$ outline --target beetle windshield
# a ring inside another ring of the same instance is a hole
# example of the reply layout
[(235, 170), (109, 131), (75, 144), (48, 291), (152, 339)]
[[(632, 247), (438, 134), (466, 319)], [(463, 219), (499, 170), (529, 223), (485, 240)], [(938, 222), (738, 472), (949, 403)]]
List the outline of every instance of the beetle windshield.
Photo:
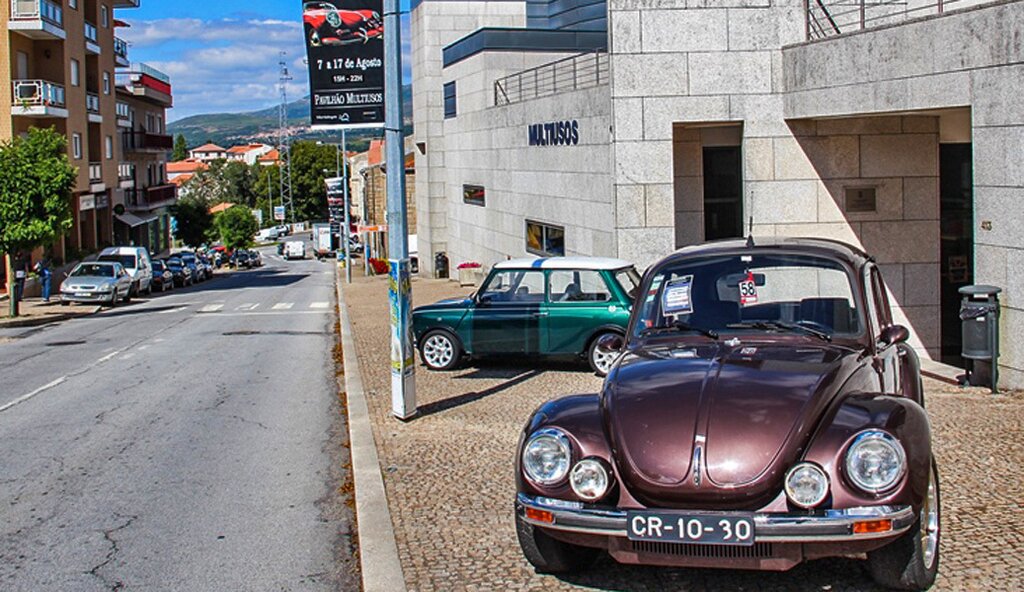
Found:
[(723, 334), (749, 332), (788, 332), (806, 334), (830, 340), (832, 336), (849, 338), (862, 334), (864, 323), (849, 271), (838, 262), (821, 257), (783, 254), (754, 254), (702, 257), (670, 264), (655, 272), (640, 305), (634, 331), (637, 336), (668, 333), (667, 329), (678, 327)]

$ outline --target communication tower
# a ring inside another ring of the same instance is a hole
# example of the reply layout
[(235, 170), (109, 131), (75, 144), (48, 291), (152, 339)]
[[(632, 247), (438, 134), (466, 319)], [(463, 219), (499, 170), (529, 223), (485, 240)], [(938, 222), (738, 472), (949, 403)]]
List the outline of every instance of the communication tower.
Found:
[(280, 193), (281, 203), (286, 209), (287, 214), (291, 222), (296, 222), (292, 197), (291, 161), (290, 156), (290, 134), (288, 126), (288, 116), (287, 83), (293, 79), (289, 74), (285, 58), (286, 52), (282, 51), (279, 55), (281, 59), (279, 63), (280, 71), (279, 83), (281, 98), (281, 102), (279, 110), (279, 124), (278, 137)]

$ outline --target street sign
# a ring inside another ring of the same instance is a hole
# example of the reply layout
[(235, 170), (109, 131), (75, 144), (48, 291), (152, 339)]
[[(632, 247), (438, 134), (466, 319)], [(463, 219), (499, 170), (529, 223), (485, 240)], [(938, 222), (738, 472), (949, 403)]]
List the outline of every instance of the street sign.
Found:
[(314, 128), (333, 128), (382, 127), (384, 123), (384, 83), (383, 0), (319, 0), (315, 2), (304, 1), (303, 21), (306, 41), (311, 93), (311, 122)]
[(274, 219), (280, 221), (285, 220), (285, 206), (274, 206)]
[(357, 232), (361, 233), (374, 232), (387, 232), (387, 225), (374, 225), (370, 226), (364, 225), (358, 225), (357, 228)]

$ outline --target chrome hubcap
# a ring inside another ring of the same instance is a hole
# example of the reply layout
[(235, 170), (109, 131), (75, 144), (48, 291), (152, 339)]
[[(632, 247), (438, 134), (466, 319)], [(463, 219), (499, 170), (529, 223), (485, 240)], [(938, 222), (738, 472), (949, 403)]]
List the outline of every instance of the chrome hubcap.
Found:
[(927, 495), (920, 514), (922, 555), (926, 569), (933, 569), (938, 550), (940, 526), (939, 521), (939, 507), (936, 492), (936, 477), (933, 469), (930, 473)]
[(613, 352), (603, 353), (600, 348), (594, 347), (592, 356), (595, 367), (603, 374), (607, 374), (610, 370), (616, 358), (617, 354)]
[(450, 363), (454, 355), (454, 347), (450, 339), (442, 335), (434, 335), (428, 339), (424, 345), (423, 354), (425, 360), (429, 366), (436, 368), (444, 367)]

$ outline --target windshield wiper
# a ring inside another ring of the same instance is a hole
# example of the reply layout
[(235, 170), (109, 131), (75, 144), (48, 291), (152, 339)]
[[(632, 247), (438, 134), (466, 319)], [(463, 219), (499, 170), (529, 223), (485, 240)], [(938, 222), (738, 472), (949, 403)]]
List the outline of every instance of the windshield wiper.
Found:
[(647, 328), (641, 331), (640, 335), (644, 336), (662, 333), (688, 331), (696, 332), (709, 338), (717, 340), (720, 334), (713, 330), (693, 326), (685, 322), (678, 320), (667, 326)]
[(762, 330), (783, 330), (793, 332), (801, 332), (815, 336), (827, 342), (832, 342), (832, 334), (828, 332), (815, 329), (800, 324), (781, 321), (757, 321), (753, 322), (737, 323), (728, 325), (729, 328), (750, 328)]

